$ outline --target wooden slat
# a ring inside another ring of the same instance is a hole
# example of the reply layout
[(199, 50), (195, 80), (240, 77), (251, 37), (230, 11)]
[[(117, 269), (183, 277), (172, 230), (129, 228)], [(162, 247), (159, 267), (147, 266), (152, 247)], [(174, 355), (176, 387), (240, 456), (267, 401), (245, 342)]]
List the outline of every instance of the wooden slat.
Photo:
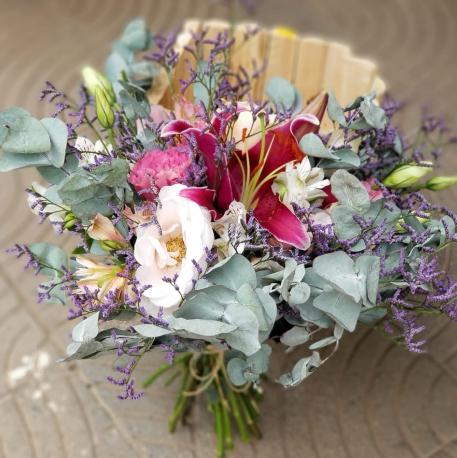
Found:
[(297, 55), (297, 60), (295, 72), (294, 83), (296, 87), (302, 96), (304, 102), (308, 101), (319, 93), (322, 89), (322, 79), (324, 71), (324, 67), (327, 54), (328, 43), (321, 39), (312, 37), (307, 37), (299, 40)]
[[(175, 68), (174, 77), (174, 89), (175, 93), (180, 93), (181, 87), (180, 80), (186, 80), (190, 77), (187, 66), (188, 59), (193, 66), (195, 63), (195, 59), (184, 47), (191, 44), (193, 35), (199, 32), (202, 26), (200, 20), (187, 20), (184, 24), (182, 33), (178, 36), (177, 43), (177, 51), (180, 55), (178, 62)], [(192, 87), (188, 87), (184, 93), (184, 97), (189, 101), (193, 101), (193, 92)]]
[(328, 91), (333, 91), (338, 97), (342, 92), (344, 84), (344, 76), (342, 73), (342, 69), (346, 61), (350, 55), (350, 49), (348, 46), (335, 42), (331, 42), (328, 46), (324, 70), (322, 77), (322, 84), (321, 89)]
[[(230, 25), (227, 21), (219, 20), (210, 20), (203, 23), (202, 28), (207, 30), (207, 34), (205, 35), (205, 39), (215, 40), (218, 36), (218, 35), (230, 30)], [(203, 60), (208, 60), (210, 52), (213, 47), (214, 46), (210, 44), (208, 44), (203, 46)]]
[(267, 61), (267, 67), (264, 74), (264, 83), (267, 84), (270, 79), (277, 76), (283, 77), (289, 81), (294, 82), (295, 76), (295, 66), (297, 61), (298, 37), (291, 35), (285, 35), (279, 30), (275, 29), (270, 32), (270, 38), (268, 48)]
[[(254, 60), (258, 69), (264, 64), (269, 42), (269, 33), (266, 29), (261, 29), (254, 35), (245, 40), (246, 31), (253, 27), (257, 27), (257, 24), (245, 23), (240, 23), (234, 27), (233, 34), (235, 41), (231, 58), (231, 67), (234, 72), (238, 71), (241, 65), (249, 74), (253, 73), (255, 68), (253, 62)], [(255, 100), (261, 100), (263, 93), (264, 73), (258, 80), (254, 82), (252, 94)]]
[(336, 92), (338, 101), (343, 105), (347, 105), (359, 95), (366, 94), (370, 92), (373, 85), (374, 79), (378, 69), (374, 63), (365, 59), (360, 59), (350, 56), (344, 60), (343, 64), (340, 69), (341, 75), (340, 85)]

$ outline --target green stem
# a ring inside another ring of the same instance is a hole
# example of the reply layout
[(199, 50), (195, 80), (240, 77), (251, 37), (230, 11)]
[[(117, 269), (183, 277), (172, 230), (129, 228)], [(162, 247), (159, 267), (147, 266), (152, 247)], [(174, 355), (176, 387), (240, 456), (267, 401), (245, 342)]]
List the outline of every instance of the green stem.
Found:
[(195, 381), (191, 376), (189, 371), (186, 370), (183, 377), (183, 381), (182, 385), (181, 390), (176, 400), (175, 406), (169, 420), (169, 430), (171, 433), (175, 432), (178, 421), (181, 419), (185, 411), (189, 398), (185, 393), (193, 388)]
[(239, 431), (240, 437), (243, 442), (249, 442), (250, 437), (248, 432), (246, 428), (246, 424), (242, 414), (240, 408), (237, 397), (236, 397), (234, 392), (228, 386), (227, 393), (228, 399), (230, 404), (231, 410)]
[(191, 356), (191, 353), (186, 353), (174, 359), (172, 364), (165, 363), (162, 365), (146, 378), (143, 383), (143, 388), (146, 388), (153, 384), (159, 377), (168, 371), (176, 367), (180, 364), (186, 363)]
[(216, 456), (219, 458), (223, 458), (225, 454), (225, 442), (224, 425), (221, 404), (220, 400), (212, 405), (212, 410), (215, 420), (215, 429), (217, 438), (216, 447)]

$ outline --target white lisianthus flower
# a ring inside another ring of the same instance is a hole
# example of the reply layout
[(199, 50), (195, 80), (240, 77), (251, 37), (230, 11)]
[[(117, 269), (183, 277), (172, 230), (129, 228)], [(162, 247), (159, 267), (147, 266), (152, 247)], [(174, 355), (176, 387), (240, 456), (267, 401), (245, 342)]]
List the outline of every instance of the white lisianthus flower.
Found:
[[(210, 212), (193, 201), (179, 194), (186, 186), (179, 184), (161, 187), (158, 197), (159, 203), (156, 213), (156, 219), (160, 227), (154, 224), (139, 226), (137, 230), (137, 239), (134, 249), (134, 255), (140, 265), (135, 276), (142, 286), (151, 285), (143, 294), (142, 304), (150, 314), (155, 314), (159, 307), (168, 308), (176, 308), (180, 303), (183, 297), (193, 289), (194, 283), (199, 277), (199, 272), (195, 265), (196, 262), (202, 271), (206, 270), (207, 250), (212, 248), (214, 241), (214, 236), (211, 224)], [(172, 283), (166, 279), (173, 279)]]
[(106, 149), (103, 143), (99, 140), (96, 141), (95, 144), (90, 140), (85, 137), (78, 136), (75, 142), (74, 147), (81, 152), (81, 156), (80, 165), (87, 165), (94, 164), (97, 154), (106, 154), (106, 150), (111, 153), (113, 148), (111, 144), (106, 144)]
[[(213, 230), (220, 236), (215, 240), (214, 245), (217, 249), (218, 257), (220, 261), (237, 253), (241, 254), (244, 250), (245, 243), (241, 241), (245, 236), (245, 231), (241, 223), (246, 221), (246, 208), (241, 202), (233, 201), (230, 205), (228, 209), (221, 218), (212, 223)], [(239, 242), (235, 248), (233, 245), (234, 240), (231, 240), (229, 232), (236, 238), (236, 242)]]
[(317, 198), (326, 196), (326, 194), (322, 189), (329, 185), (329, 180), (324, 178), (324, 171), (316, 167), (312, 168), (307, 156), (300, 163), (296, 164), (290, 163), (286, 165), (285, 171), (279, 174), (272, 185), (272, 189), (274, 193), (279, 195), (283, 203), (291, 208), (294, 202), (302, 207), (308, 208), (311, 201)]

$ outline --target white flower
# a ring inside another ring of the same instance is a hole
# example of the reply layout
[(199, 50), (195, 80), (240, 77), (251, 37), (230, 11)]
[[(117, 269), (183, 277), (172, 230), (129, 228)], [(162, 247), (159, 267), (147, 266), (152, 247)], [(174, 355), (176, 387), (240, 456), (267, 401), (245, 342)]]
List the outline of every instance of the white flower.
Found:
[(113, 148), (111, 144), (107, 144), (105, 149), (105, 145), (99, 140), (96, 141), (95, 144), (90, 140), (85, 137), (78, 136), (75, 142), (74, 147), (80, 151), (82, 159), (80, 161), (80, 165), (87, 165), (94, 164), (97, 154), (106, 154), (106, 150), (111, 153)]
[(224, 215), (213, 223), (212, 226), (214, 230), (219, 236), (219, 238), (215, 240), (214, 245), (217, 249), (219, 259), (221, 260), (231, 256), (236, 253), (241, 254), (244, 250), (245, 243), (241, 242), (236, 247), (236, 251), (232, 244), (234, 241), (230, 240), (229, 231), (233, 231), (233, 234), (236, 238), (238, 242), (244, 238), (245, 232), (240, 222), (246, 222), (246, 210), (244, 206), (241, 202), (233, 201)]
[[(260, 115), (266, 117), (265, 113), (258, 114), (254, 117), (249, 102), (239, 102), (237, 105), (237, 117), (232, 126), (231, 131), (232, 138), (235, 142), (239, 150), (247, 151), (261, 141), (262, 133)], [(270, 126), (274, 122), (275, 118), (274, 114), (268, 117)]]
[(329, 185), (329, 180), (324, 179), (324, 171), (316, 167), (312, 168), (307, 156), (298, 164), (294, 164), (290, 163), (286, 165), (285, 171), (279, 174), (272, 186), (273, 192), (279, 195), (283, 203), (290, 207), (293, 202), (305, 208), (309, 207), (310, 201), (320, 197), (324, 197), (327, 195), (321, 190), (325, 187)]
[[(48, 218), (51, 223), (63, 223), (66, 215), (69, 210), (69, 207), (62, 205), (55, 205), (59, 202), (53, 203), (44, 203), (47, 202), (46, 196), (47, 188), (39, 184), (40, 183), (33, 182), (31, 186), (31, 190), (35, 193), (43, 197), (41, 198), (36, 196), (30, 193), (29, 193), (27, 197), (27, 201), (33, 213), (37, 215), (44, 213), (49, 215)], [(57, 226), (53, 225), (55, 232), (59, 232)], [(38, 202), (43, 202), (42, 205)]]
[[(159, 226), (152, 224), (141, 226), (137, 229), (137, 239), (134, 249), (134, 255), (140, 266), (137, 271), (136, 276), (141, 285), (151, 285), (144, 293), (142, 304), (150, 314), (154, 314), (159, 307), (170, 308), (178, 306), (184, 295), (191, 291), (199, 275), (198, 271), (194, 263), (198, 263), (202, 270), (206, 270), (206, 263), (207, 251), (213, 247), (214, 238), (209, 211), (187, 198), (180, 195), (181, 190), (186, 189), (184, 185), (177, 184), (161, 188), (158, 197), (159, 203), (156, 214), (156, 218)], [(163, 278), (175, 279), (173, 285)]]

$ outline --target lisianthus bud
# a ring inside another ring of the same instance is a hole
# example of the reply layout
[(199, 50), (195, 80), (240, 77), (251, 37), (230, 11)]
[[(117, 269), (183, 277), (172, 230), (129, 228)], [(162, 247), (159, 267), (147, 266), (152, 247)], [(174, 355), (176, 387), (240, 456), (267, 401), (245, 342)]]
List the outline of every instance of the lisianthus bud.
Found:
[(426, 188), (434, 191), (438, 191), (446, 189), (451, 186), (452, 186), (457, 183), (457, 175), (453, 175), (455, 176), (436, 176), (427, 181), (425, 185)]
[(396, 168), (383, 180), (383, 184), (388, 187), (393, 188), (407, 188), (413, 185), (424, 176), (432, 170), (430, 166), (433, 164), (429, 163), (423, 163), (423, 165), (412, 165), (406, 164)]
[(64, 222), (64, 228), (68, 230), (69, 230), (76, 225), (77, 219), (75, 215), (71, 212), (69, 212), (65, 215)]
[(82, 73), (84, 84), (91, 95), (96, 96), (96, 89), (99, 88), (104, 92), (107, 99), (110, 104), (114, 104), (115, 98), (113, 88), (109, 80), (102, 74), (90, 67), (83, 67)]
[(105, 128), (111, 128), (114, 124), (114, 119), (115, 121), (113, 110), (112, 112), (111, 106), (107, 98), (104, 90), (99, 87), (95, 88), (95, 105), (97, 116), (97, 118), (102, 126)]

